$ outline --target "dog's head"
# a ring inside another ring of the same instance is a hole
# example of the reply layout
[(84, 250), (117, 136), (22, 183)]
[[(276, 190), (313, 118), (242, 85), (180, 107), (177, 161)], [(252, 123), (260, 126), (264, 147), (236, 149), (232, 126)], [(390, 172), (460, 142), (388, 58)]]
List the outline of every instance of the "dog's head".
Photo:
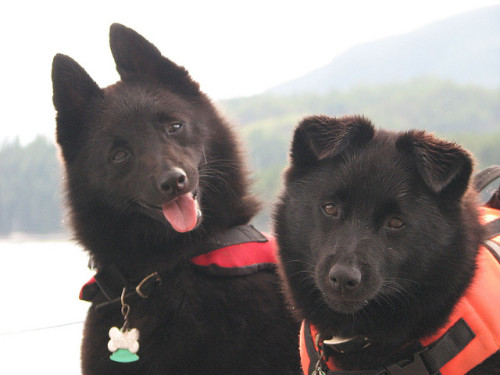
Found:
[[(472, 160), (467, 152), (455, 144), (438, 139), (424, 132), (414, 131), (399, 133), (376, 130), (368, 120), (359, 116), (335, 118), (317, 116), (304, 119), (295, 130), (291, 151), (291, 164), (285, 175), (285, 188), (275, 216), (275, 223), (284, 277), (294, 303), (310, 318), (333, 323), (329, 326), (343, 329), (339, 322), (346, 317), (350, 318), (349, 330), (377, 324), (377, 319), (391, 315), (405, 315), (405, 311), (415, 309), (426, 310), (421, 305), (426, 303), (439, 292), (457, 297), (467, 277), (455, 277), (457, 272), (470, 275), (473, 265), (472, 256), (465, 254), (470, 242), (462, 225), (470, 220), (463, 217), (464, 201), (472, 169)], [(444, 297), (431, 308), (448, 303), (448, 297)], [(457, 258), (461, 258), (465, 265), (458, 265)], [(473, 212), (472, 222), (478, 218)]]
[(205, 163), (210, 152), (208, 129), (224, 138), (224, 131), (217, 128), (220, 120), (209, 99), (200, 91), (198, 83), (192, 80), (187, 71), (161, 55), (157, 48), (134, 31), (118, 24), (112, 24), (110, 31), (110, 46), (122, 81), (103, 89), (98, 86), (80, 65), (68, 56), (59, 54), (54, 57), (52, 73), (54, 105), (57, 111), (57, 137), (66, 165), (70, 198), (73, 205), (88, 205), (85, 196), (104, 202), (120, 212), (130, 211), (141, 212), (158, 221), (167, 223), (178, 232), (189, 232), (200, 222), (199, 198), (200, 166)]

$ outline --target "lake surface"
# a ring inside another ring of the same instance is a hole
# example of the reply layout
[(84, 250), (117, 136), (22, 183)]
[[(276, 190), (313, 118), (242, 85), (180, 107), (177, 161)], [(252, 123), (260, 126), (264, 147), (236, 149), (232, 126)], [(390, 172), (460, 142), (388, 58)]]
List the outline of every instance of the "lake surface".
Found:
[(2, 296), (2, 304), (0, 308), (0, 374), (80, 374), (80, 345), (84, 320), (89, 303), (78, 300), (80, 288), (94, 273), (87, 268), (88, 257), (74, 242), (65, 241), (0, 240), (0, 289)]

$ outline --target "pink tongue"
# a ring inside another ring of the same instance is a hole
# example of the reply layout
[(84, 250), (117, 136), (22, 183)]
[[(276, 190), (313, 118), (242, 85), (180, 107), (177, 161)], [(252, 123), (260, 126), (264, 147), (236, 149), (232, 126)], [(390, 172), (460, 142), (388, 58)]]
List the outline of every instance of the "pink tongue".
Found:
[(197, 206), (196, 202), (193, 198), (191, 192), (180, 196), (173, 201), (162, 205), (163, 213), (166, 219), (176, 231), (181, 233), (191, 231), (196, 226), (197, 220)]

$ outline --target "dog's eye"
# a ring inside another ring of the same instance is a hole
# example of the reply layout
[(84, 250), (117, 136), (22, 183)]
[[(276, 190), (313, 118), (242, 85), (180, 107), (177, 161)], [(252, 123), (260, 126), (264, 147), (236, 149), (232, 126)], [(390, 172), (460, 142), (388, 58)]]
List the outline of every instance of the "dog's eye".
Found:
[(327, 203), (322, 206), (322, 209), (325, 215), (333, 217), (338, 217), (339, 213), (339, 208), (333, 203)]
[(388, 228), (397, 230), (398, 229), (402, 229), (405, 225), (405, 223), (403, 221), (396, 217), (392, 217), (387, 223), (387, 226)]
[(179, 123), (176, 122), (169, 125), (167, 129), (167, 134), (172, 134), (177, 132), (182, 129), (183, 124)]
[(117, 163), (125, 161), (130, 155), (130, 153), (125, 150), (121, 149), (116, 149), (112, 155), (112, 161)]

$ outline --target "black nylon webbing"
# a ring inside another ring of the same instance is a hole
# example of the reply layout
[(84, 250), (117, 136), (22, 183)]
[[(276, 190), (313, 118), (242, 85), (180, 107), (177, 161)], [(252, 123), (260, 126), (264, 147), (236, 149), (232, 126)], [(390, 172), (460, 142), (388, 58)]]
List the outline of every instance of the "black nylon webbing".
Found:
[(429, 349), (421, 354), (423, 360), (431, 374), (436, 372), (453, 358), (469, 344), (475, 336), (474, 332), (470, 328), (467, 324), (464, 319), (460, 319), (438, 340), (429, 346)]
[(304, 375), (309, 375), (313, 373), (315, 369), (315, 365), (317, 361), (318, 354), (315, 349), (314, 342), (314, 341), (311, 334), (310, 325), (306, 320), (303, 324), (304, 324), (304, 336), (307, 353), (309, 357), (310, 362), (308, 370), (307, 369), (308, 373)]
[(117, 267), (113, 264), (109, 264), (100, 271), (96, 273), (94, 277), (100, 289), (107, 299), (110, 300), (118, 299), (120, 297), (124, 287), (128, 287), (129, 285), (127, 281), (123, 275)]
[(203, 253), (207, 253), (211, 251), (230, 246), (240, 244), (251, 242), (259, 242), (263, 243), (268, 242), (268, 239), (254, 227), (249, 224), (247, 225), (241, 225), (229, 228), (222, 232), (214, 235), (203, 244)]

